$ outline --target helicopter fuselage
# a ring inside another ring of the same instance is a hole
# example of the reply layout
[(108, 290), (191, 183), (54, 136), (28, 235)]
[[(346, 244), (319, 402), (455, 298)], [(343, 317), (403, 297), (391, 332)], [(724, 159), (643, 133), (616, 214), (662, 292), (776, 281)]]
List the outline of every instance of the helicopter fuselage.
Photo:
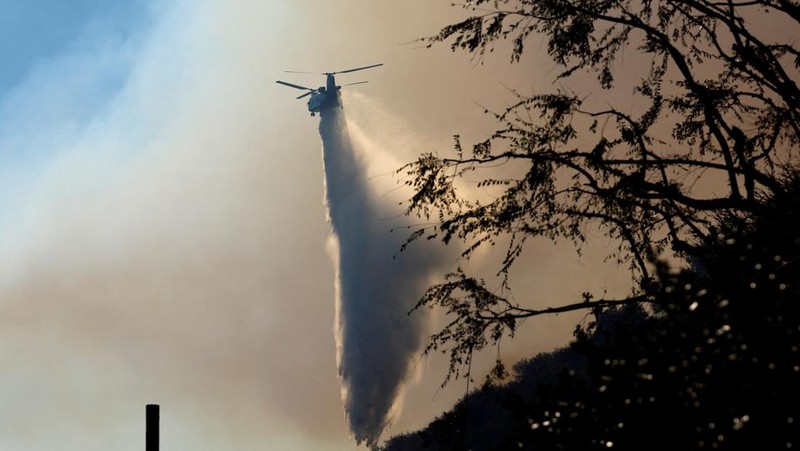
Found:
[(318, 88), (311, 96), (307, 103), (308, 109), (312, 116), (325, 110), (331, 108), (338, 107), (341, 105), (340, 98), (340, 86), (336, 86), (335, 77), (331, 74), (327, 74), (326, 86)]

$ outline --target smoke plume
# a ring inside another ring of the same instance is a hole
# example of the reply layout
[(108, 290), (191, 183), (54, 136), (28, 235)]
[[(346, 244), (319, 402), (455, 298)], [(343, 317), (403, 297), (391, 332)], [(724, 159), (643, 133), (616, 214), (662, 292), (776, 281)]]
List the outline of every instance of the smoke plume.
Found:
[(431, 270), (441, 261), (441, 255), (434, 250), (423, 254), (415, 249), (397, 253), (406, 235), (390, 232), (389, 218), (397, 216), (396, 212), (374, 192), (368, 181), (365, 162), (350, 139), (343, 110), (334, 108), (323, 112), (319, 129), (322, 140), (328, 213), (333, 232), (331, 251), (336, 269), (336, 308), (335, 331), (337, 346), (337, 361), (344, 405), (351, 430), (358, 444), (375, 445), (381, 434), (396, 418), (399, 412), (404, 384), (412, 374), (425, 336), (426, 321), (422, 313), (408, 314), (430, 281)]

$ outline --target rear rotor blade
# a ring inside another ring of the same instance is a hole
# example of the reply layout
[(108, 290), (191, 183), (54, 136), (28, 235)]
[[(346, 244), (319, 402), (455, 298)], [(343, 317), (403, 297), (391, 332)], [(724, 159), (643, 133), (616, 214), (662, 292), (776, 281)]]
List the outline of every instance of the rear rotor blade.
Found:
[(291, 87), (297, 89), (303, 90), (314, 91), (314, 89), (286, 82), (278, 80), (276, 83)]
[(310, 91), (295, 98), (297, 99), (301, 99), (314, 93), (316, 91)]
[(309, 74), (320, 75), (320, 73), (315, 72), (297, 71), (290, 71), (288, 70), (283, 72), (287, 73), (291, 73), (304, 74)]
[(380, 64), (376, 64), (357, 68), (339, 71), (337, 72), (333, 72), (330, 74), (337, 74), (348, 73), (367, 69), (376, 67), (381, 66), (384, 64), (382, 63), (378, 63)]

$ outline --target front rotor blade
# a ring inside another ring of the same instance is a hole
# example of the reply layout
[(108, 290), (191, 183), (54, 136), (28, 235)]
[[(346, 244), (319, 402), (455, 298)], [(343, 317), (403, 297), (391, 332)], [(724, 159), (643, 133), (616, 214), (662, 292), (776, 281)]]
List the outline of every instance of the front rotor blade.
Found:
[(342, 87), (354, 85), (368, 83), (368, 81), (358, 81), (360, 82), (347, 83), (349, 84), (342, 85)]
[(384, 64), (382, 63), (378, 63), (380, 64), (376, 64), (357, 68), (334, 72), (331, 74), (337, 74), (348, 73), (367, 69), (375, 67), (381, 66)]
[(304, 74), (309, 74), (320, 75), (320, 73), (315, 72), (297, 71), (290, 71), (288, 70), (283, 72), (287, 73), (291, 73)]
[(295, 98), (297, 99), (301, 99), (314, 93), (316, 91), (310, 91)]
[(291, 87), (297, 89), (303, 90), (314, 91), (314, 89), (305, 87), (298, 85), (278, 80), (276, 83)]

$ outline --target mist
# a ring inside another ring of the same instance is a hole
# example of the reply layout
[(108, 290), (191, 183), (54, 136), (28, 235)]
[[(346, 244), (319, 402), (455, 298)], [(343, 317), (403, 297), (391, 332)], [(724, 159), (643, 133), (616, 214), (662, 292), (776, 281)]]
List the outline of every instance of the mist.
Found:
[(322, 112), (319, 129), (323, 145), (326, 205), (332, 230), (330, 250), (336, 269), (336, 307), (335, 330), (338, 370), (341, 383), (342, 398), (350, 427), (357, 443), (376, 444), (384, 430), (396, 420), (401, 410), (404, 386), (420, 367), (421, 350), (427, 337), (427, 319), (424, 312), (409, 313), (446, 259), (443, 251), (436, 247), (399, 252), (407, 235), (402, 232), (392, 233), (392, 227), (398, 225), (398, 206), (385, 198), (368, 177), (364, 154), (372, 149), (358, 149), (350, 137), (344, 109), (335, 107)]
[(2, 119), (3, 232), (0, 236), (0, 360), (6, 369), (0, 380), (4, 402), (0, 411), (0, 449), (61, 450), (142, 449), (144, 437), (144, 405), (162, 404), (162, 449), (350, 449), (338, 393), (331, 320), (334, 314), (332, 272), (325, 253), (327, 230), (320, 203), (322, 184), (313, 125), (307, 143), (301, 130), (288, 134), (281, 115), (275, 113), (267, 80), (277, 69), (279, 55), (269, 46), (243, 46), (240, 42), (271, 42), (293, 16), (268, 5), (241, 9), (178, 2), (156, 8), (152, 25), (125, 39), (96, 38), (101, 44), (83, 47), (39, 63), (23, 83), (5, 96)]

